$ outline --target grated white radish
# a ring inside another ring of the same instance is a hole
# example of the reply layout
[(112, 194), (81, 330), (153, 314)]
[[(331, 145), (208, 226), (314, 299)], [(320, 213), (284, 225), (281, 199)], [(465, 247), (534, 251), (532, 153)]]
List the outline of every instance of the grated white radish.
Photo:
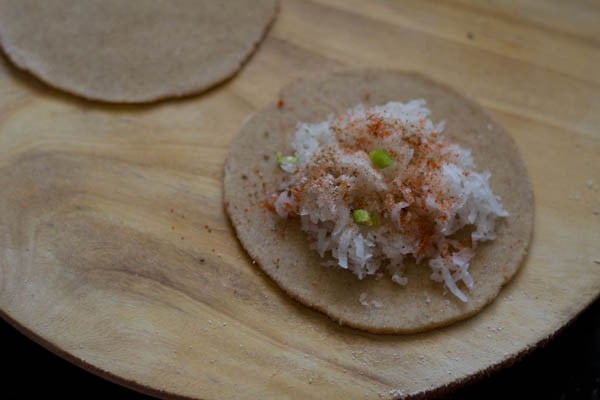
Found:
[[(299, 216), (302, 228), (308, 235), (314, 248), (328, 265), (333, 257), (337, 266), (351, 271), (361, 279), (387, 269), (392, 280), (400, 285), (408, 284), (405, 274), (406, 259), (413, 258), (418, 262), (428, 260), (432, 280), (443, 283), (459, 300), (467, 301), (467, 297), (457, 284), (461, 283), (468, 291), (475, 285), (468, 270), (477, 242), (495, 239), (495, 219), (509, 215), (490, 188), (490, 172), (478, 173), (470, 151), (447, 141), (443, 134), (444, 122), (434, 124), (428, 117), (430, 112), (423, 100), (413, 100), (406, 103), (394, 102), (369, 108), (359, 105), (338, 116), (316, 124), (299, 123), (291, 144), (297, 158), (297, 163), (280, 165), (289, 177), (278, 192), (273, 207), (281, 218)], [(384, 168), (377, 168), (368, 153), (378, 148), (391, 157), (394, 163)], [(380, 220), (378, 224), (366, 225), (353, 222), (352, 213), (356, 209), (363, 209)], [(467, 240), (456, 238), (466, 227), (472, 230)]]

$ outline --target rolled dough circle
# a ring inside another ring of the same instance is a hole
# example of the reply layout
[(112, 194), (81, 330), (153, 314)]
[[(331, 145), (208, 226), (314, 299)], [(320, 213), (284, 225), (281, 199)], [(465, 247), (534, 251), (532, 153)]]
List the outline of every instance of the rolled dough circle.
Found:
[[(250, 118), (242, 127), (231, 145), (225, 167), (224, 180), (224, 197), (226, 209), (241, 243), (258, 266), (292, 297), (309, 306), (323, 312), (339, 323), (377, 333), (408, 333), (424, 331), (471, 316), (495, 299), (501, 289), (516, 273), (526, 253), (531, 237), (533, 221), (533, 192), (525, 165), (511, 136), (477, 104), (449, 88), (416, 74), (390, 71), (362, 70), (330, 74), (295, 83), (283, 90), (280, 100)], [(476, 286), (467, 292), (469, 299), (465, 304), (445, 291), (442, 284), (430, 280), (431, 269), (424, 263), (407, 267), (408, 284), (402, 287), (392, 282), (389, 277), (359, 279), (347, 270), (322, 267), (322, 260), (309, 244), (297, 221), (283, 221), (263, 205), (271, 193), (275, 193), (283, 173), (278, 167), (273, 156), (276, 152), (289, 153), (292, 136), (298, 122), (320, 122), (358, 104), (382, 105), (390, 101), (406, 101), (423, 97), (432, 112), (431, 121), (446, 120), (445, 133), (449, 140), (471, 150), (479, 171), (491, 170), (491, 188), (510, 215), (499, 220), (496, 229), (497, 239), (479, 245), (469, 268)], [(358, 300), (363, 293), (371, 300), (378, 300), (382, 308), (366, 307)]]
[(124, 103), (147, 102), (169, 97), (176, 97), (203, 91), (232, 76), (252, 53), (276, 14), (278, 0), (141, 0), (131, 1), (109, 0), (18, 0), (0, 0), (0, 41), (8, 57), (19, 67), (29, 71), (50, 85), (89, 99)]

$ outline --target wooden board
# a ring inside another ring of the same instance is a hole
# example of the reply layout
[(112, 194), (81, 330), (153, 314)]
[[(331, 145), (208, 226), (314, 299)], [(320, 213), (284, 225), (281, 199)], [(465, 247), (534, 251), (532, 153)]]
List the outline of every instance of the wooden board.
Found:
[[(507, 0), (493, 2), (429, 1), (283, 0), (280, 15), (259, 51), (236, 78), (202, 96), (147, 106), (114, 106), (87, 102), (51, 89), (11, 67), (4, 58), (0, 63), (0, 286), (0, 313), (37, 340), (78, 364), (121, 382), (157, 394), (206, 399), (312, 397), (320, 398), (375, 399), (427, 392), (458, 383), (512, 359), (552, 335), (600, 294), (600, 157), (600, 7), (594, 2), (543, 2)], [(222, 170), (227, 147), (245, 117), (276, 99), (279, 89), (294, 78), (353, 65), (418, 70), (477, 99), (514, 136), (530, 170), (536, 197), (535, 234), (524, 268), (493, 304), (472, 319), (425, 334), (380, 337), (345, 328), (291, 300), (252, 264), (236, 240), (222, 206)]]

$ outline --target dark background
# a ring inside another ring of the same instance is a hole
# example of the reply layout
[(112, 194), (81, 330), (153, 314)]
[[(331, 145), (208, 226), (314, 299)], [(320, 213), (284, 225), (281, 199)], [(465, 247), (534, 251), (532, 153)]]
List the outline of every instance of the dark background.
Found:
[[(524, 356), (512, 365), (464, 387), (436, 397), (440, 399), (518, 399), (522, 398), (567, 400), (572, 399), (600, 400), (600, 300), (598, 300), (569, 325), (541, 347)], [(58, 357), (27, 338), (6, 322), (0, 319), (0, 337), (2, 350), (0, 357), (3, 373), (0, 382), (0, 398), (61, 398), (65, 397), (119, 399), (149, 399), (153, 398), (116, 385), (83, 370)]]

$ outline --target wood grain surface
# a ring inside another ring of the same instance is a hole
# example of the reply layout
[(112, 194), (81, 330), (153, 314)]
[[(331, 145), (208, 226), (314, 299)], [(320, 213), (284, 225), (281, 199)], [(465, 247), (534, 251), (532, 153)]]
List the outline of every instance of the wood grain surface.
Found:
[[(80, 365), (125, 384), (162, 396), (172, 395), (203, 399), (254, 398), (392, 398), (442, 389), (502, 364), (552, 335), (600, 294), (600, 57), (600, 6), (594, 1), (432, 1), (282, 0), (280, 15), (256, 55), (234, 79), (202, 96), (144, 106), (112, 106), (89, 102), (52, 90), (0, 59), (0, 313), (32, 337)], [(456, 88), (480, 102), (513, 135), (528, 166), (535, 190), (536, 212), (533, 242), (523, 269), (492, 305), (467, 321), (425, 334), (399, 336), (367, 334), (340, 326), (291, 300), (252, 264), (236, 240), (222, 206), (222, 171), (228, 145), (245, 117), (277, 99), (278, 90), (292, 79), (354, 66), (416, 70)]]

